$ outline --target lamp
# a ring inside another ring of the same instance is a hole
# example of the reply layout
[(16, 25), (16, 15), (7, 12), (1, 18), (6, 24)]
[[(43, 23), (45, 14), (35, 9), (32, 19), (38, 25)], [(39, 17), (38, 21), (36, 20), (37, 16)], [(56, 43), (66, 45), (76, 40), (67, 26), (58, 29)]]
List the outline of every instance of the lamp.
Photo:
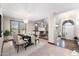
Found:
[(28, 19), (24, 19), (24, 21), (23, 19), (24, 23), (28, 23)]

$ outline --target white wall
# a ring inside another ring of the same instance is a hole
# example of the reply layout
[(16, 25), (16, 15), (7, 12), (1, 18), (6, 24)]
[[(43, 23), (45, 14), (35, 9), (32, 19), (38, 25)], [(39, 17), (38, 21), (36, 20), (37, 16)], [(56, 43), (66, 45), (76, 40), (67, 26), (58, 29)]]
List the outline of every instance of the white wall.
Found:
[(30, 22), (30, 20), (27, 24), (27, 33), (31, 33), (32, 34), (35, 27), (35, 26), (34, 22)]
[(14, 18), (7, 16), (4, 15), (3, 18), (3, 25), (4, 23), (3, 27), (3, 31), (8, 30), (10, 31), (10, 20), (14, 20), (23, 21), (23, 20), (15, 18)]
[[(79, 15), (75, 14), (79, 12), (77, 11), (67, 11), (69, 12), (62, 13), (58, 15), (58, 19), (56, 20), (60, 20), (59, 25), (59, 29), (60, 27), (59, 32), (63, 33), (62, 32), (62, 23), (67, 20), (72, 20), (74, 23), (74, 36), (78, 36), (79, 32), (78, 29), (79, 31), (79, 25), (75, 23), (78, 22), (79, 23), (78, 19), (79, 21), (78, 15), (79, 17)], [(76, 22), (76, 20), (77, 20), (77, 21)]]
[[(4, 16), (3, 19), (3, 24), (4, 24), (3, 28), (4, 30), (2, 31), (9, 30), (10, 32), (10, 20), (14, 19), (8, 16)], [(30, 33), (32, 34), (34, 29), (34, 23), (32, 22), (28, 22), (26, 26), (27, 28), (26, 27), (26, 32), (27, 34)], [(23, 20), (15, 19), (13, 20), (17, 20), (21, 21)]]
[[(75, 14), (77, 13), (72, 12), (68, 12), (66, 13), (62, 13), (62, 15), (60, 14), (56, 15), (58, 14), (53, 14), (49, 15), (48, 20), (48, 41), (52, 43), (55, 43), (56, 37), (57, 36), (56, 31), (57, 33), (56, 28), (56, 22), (60, 21), (59, 22), (59, 29), (58, 30), (60, 34), (60, 31), (62, 35), (62, 23), (66, 20), (73, 20), (75, 24), (75, 26), (74, 31), (75, 29), (74, 33), (75, 31), (75, 36), (79, 36), (79, 21), (77, 21), (75, 20), (79, 20), (79, 17), (76, 16), (79, 16)], [(64, 18), (66, 17), (64, 16), (70, 16), (68, 17)], [(78, 24), (75, 23), (77, 22)], [(61, 16), (60, 17), (60, 15), (61, 15)]]
[(3, 31), (8, 30), (10, 31), (10, 22), (11, 18), (7, 16), (3, 16), (3, 25), (4, 23), (3, 27)]
[(55, 15), (54, 14), (50, 14), (52, 15), (49, 15), (48, 20), (48, 42), (54, 43), (55, 41), (55, 35), (54, 37), (55, 31), (54, 33), (55, 29), (55, 17), (54, 19)]

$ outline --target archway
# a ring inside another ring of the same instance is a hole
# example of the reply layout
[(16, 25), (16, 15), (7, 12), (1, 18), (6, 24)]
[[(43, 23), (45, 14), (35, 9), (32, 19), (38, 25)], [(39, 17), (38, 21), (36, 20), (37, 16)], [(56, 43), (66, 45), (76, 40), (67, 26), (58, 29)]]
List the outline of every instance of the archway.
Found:
[(75, 32), (74, 34), (74, 22), (71, 20), (67, 20), (63, 22), (62, 27), (62, 36), (66, 39), (68, 39), (73, 40)]

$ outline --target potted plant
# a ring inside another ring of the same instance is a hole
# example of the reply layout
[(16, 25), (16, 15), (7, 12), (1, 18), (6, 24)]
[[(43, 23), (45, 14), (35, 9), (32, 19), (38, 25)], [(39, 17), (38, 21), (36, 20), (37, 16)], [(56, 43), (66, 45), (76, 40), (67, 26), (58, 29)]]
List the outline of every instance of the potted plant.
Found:
[(10, 31), (6, 30), (3, 34), (4, 34), (4, 40), (7, 41), (8, 39), (9, 34), (10, 36)]

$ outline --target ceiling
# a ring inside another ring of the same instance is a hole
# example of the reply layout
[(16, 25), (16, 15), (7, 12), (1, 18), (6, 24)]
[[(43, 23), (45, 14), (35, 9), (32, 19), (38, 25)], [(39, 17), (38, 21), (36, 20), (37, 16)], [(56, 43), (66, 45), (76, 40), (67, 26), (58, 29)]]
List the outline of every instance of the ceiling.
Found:
[(2, 8), (3, 14), (8, 16), (17, 18), (22, 19), (36, 20), (37, 20), (48, 17), (48, 15), (52, 14), (53, 13), (63, 13), (63, 12), (75, 9), (78, 9), (79, 8), (79, 4), (75, 3), (4, 3), (0, 4)]

